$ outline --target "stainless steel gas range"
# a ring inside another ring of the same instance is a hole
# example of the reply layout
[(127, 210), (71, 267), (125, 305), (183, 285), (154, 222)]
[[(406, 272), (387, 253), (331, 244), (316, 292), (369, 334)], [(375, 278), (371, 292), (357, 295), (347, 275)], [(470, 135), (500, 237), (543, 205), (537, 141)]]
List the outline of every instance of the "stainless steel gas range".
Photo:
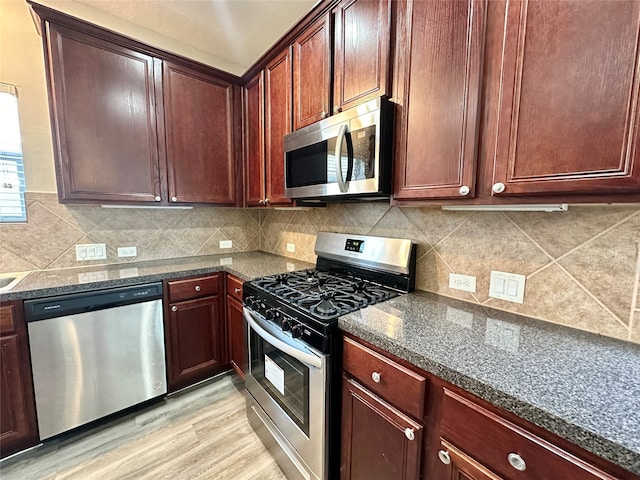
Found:
[(316, 268), (260, 278), (244, 284), (243, 298), (249, 359), (246, 379), (248, 419), (268, 447), (289, 479), (337, 479), (339, 463), (339, 383), (341, 367), (341, 352), (337, 324), (339, 316), (413, 290), (415, 281), (416, 246), (410, 240), (324, 232), (317, 234), (315, 251), (318, 256)]

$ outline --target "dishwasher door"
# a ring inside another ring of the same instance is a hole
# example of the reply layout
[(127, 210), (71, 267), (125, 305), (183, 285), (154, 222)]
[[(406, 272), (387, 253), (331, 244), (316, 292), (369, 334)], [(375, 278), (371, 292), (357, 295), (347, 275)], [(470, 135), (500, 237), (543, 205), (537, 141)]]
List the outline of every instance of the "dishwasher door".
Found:
[(40, 440), (46, 439), (68, 430), (163, 394), (168, 390), (166, 385), (162, 301), (157, 299), (144, 302), (35, 321), (28, 323), (29, 338)]

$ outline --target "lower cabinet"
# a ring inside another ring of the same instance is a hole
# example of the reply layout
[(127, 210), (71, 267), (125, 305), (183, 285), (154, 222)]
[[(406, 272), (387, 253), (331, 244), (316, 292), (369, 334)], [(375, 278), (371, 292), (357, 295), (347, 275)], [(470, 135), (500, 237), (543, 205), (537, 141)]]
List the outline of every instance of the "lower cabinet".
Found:
[(361, 386), (354, 380), (344, 376), (342, 380), (342, 408), (343, 422), (342, 426), (341, 479), (372, 479), (399, 480), (418, 479), (420, 475), (420, 458), (423, 427), (418, 423), (376, 395)]
[(210, 377), (227, 369), (228, 367), (224, 310), (224, 273), (204, 277), (166, 282), (167, 314), (165, 318), (165, 337), (167, 356), (168, 390), (174, 391)]
[(247, 361), (246, 345), (244, 327), (242, 297), (242, 281), (235, 277), (228, 274), (226, 285), (227, 285), (226, 310), (229, 354), (229, 360), (233, 369), (244, 379)]
[(501, 480), (503, 479), (495, 474), (466, 454), (444, 440), (441, 440), (441, 448), (437, 453), (443, 463), (449, 466), (447, 473), (443, 475), (443, 479), (450, 480)]
[(31, 372), (26, 326), (22, 309), (22, 302), (6, 302), (0, 308), (0, 457), (5, 457), (18, 451), (35, 445), (39, 441), (37, 429), (35, 405)]

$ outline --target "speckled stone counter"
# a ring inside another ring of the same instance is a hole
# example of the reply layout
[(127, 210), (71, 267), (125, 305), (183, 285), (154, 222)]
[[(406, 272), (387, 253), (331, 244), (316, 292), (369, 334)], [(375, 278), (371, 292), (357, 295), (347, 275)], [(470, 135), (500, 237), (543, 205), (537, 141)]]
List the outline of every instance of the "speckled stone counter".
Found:
[(34, 298), (106, 288), (158, 281), (168, 278), (177, 278), (202, 275), (218, 271), (226, 271), (244, 280), (248, 280), (261, 276), (314, 267), (312, 264), (268, 253), (255, 251), (234, 254), (191, 257), (167, 260), (100, 266), (74, 268), (54, 270), (44, 270), (31, 272), (9, 291), (0, 293), (0, 301)]
[(640, 475), (640, 346), (423, 292), (414, 292), (345, 316), (339, 320), (340, 328), (476, 395), (635, 473)]

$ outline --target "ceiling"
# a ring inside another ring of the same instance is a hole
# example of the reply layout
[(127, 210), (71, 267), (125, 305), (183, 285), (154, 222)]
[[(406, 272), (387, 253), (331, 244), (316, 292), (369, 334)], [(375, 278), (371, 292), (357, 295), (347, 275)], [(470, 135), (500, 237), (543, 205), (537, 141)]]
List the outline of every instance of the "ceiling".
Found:
[[(224, 60), (220, 65), (214, 65), (237, 74), (243, 73), (287, 31), (312, 9), (317, 0), (72, 0), (72, 3), (78, 4), (86, 9), (92, 9), (167, 38), (177, 45), (201, 52), (207, 57)], [(231, 64), (232, 68), (224, 68), (225, 64)], [(211, 64), (216, 61), (204, 62)]]

